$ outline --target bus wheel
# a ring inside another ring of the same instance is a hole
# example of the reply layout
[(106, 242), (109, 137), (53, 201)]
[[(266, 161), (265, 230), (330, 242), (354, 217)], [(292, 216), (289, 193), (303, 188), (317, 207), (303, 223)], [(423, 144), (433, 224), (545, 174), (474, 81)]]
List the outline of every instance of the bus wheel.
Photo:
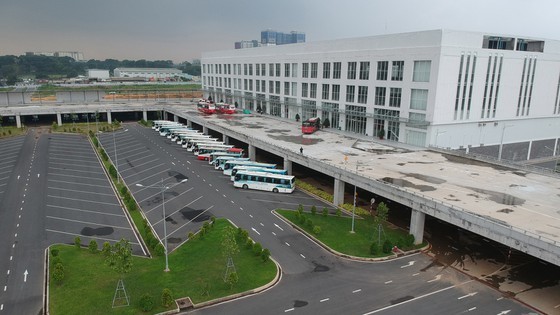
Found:
[(248, 185), (246, 184), (245, 184), (241, 187), (244, 189), (248, 189)]
[(272, 188), (274, 189), (272, 190), (274, 193), (278, 193), (280, 191), (276, 188)]

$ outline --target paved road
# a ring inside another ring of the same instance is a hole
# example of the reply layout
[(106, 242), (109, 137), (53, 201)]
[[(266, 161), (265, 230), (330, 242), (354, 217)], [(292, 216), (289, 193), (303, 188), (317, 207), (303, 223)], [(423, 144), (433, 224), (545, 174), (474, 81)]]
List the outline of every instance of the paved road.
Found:
[[(195, 311), (196, 314), (246, 314), (250, 313), (275, 314), (291, 312), (332, 314), (349, 313), (356, 314), (374, 312), (386, 314), (400, 314), (422, 309), (422, 313), (454, 313), (469, 312), (489, 314), (497, 314), (501, 312), (526, 313), (531, 311), (512, 300), (502, 298), (500, 293), (470, 279), (454, 269), (442, 267), (433, 261), (431, 257), (421, 254), (385, 263), (367, 263), (353, 262), (333, 256), (271, 213), (272, 209), (279, 208), (296, 209), (301, 202), (308, 210), (313, 204), (322, 209), (325, 204), (298, 191), (290, 195), (234, 189), (228, 178), (215, 171), (205, 162), (199, 161), (190, 153), (160, 136), (150, 129), (128, 124), (126, 139), (115, 139), (119, 160), (128, 159), (127, 163), (120, 163), (120, 170), (138, 200), (152, 200), (146, 211), (158, 211), (158, 201), (145, 196), (145, 190), (130, 184), (152, 178), (153, 182), (162, 176), (165, 183), (177, 182), (173, 175), (181, 174), (189, 178), (188, 183), (175, 186), (169, 195), (170, 203), (166, 204), (167, 230), (171, 232), (182, 226), (174, 214), (193, 202), (201, 206), (187, 206), (202, 211), (206, 209), (214, 215), (229, 218), (237, 225), (249, 231), (252, 238), (271, 250), (273, 258), (279, 262), (283, 270), (282, 280), (276, 287), (256, 296)], [(150, 219), (161, 237), (163, 221), (159, 214)], [(133, 157), (146, 156), (145, 160), (132, 161), (128, 154), (137, 154), (136, 150), (143, 153)], [(107, 148), (113, 138), (108, 136), (102, 141)], [(185, 230), (178, 233), (184, 236)], [(121, 145), (130, 147), (121, 149)]]

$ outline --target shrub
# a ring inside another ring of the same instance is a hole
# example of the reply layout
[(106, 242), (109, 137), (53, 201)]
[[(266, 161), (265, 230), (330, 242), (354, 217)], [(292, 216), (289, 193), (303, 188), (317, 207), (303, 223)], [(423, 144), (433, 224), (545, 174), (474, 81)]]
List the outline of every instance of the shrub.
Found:
[(53, 248), (50, 251), (52, 256), (55, 257), (57, 257), (59, 253), (59, 249)]
[(341, 209), (339, 208), (337, 208), (336, 212), (336, 216), (339, 217), (341, 217), (342, 213)]
[(74, 239), (74, 244), (76, 248), (80, 248), (81, 246), (81, 240), (79, 236), (76, 236)]
[(319, 235), (321, 232), (321, 227), (319, 226), (314, 226), (313, 229), (313, 233), (317, 235)]
[(206, 220), (203, 224), (203, 227), (207, 232), (210, 228), (210, 223), (207, 221)]
[(253, 245), (253, 241), (250, 239), (248, 237), (245, 244), (247, 249), (252, 249)]
[(412, 248), (414, 246), (414, 242), (415, 240), (414, 235), (410, 234), (408, 234), (405, 238), (404, 244), (406, 249)]
[(203, 227), (205, 226), (201, 227), (201, 229), (200, 229), (198, 234), (200, 239), (203, 239), (207, 231), (205, 227)]
[(379, 247), (377, 243), (378, 242), (373, 242), (370, 246), (370, 253), (373, 255), (377, 255), (379, 252)]
[(118, 174), (116, 168), (115, 169), (114, 165), (110, 164), (109, 167), (109, 173), (111, 177), (115, 180), (117, 179)]
[(314, 204), (311, 208), (311, 213), (312, 215), (316, 215), (317, 211), (317, 209), (315, 205)]
[(94, 137), (92, 140), (94, 145), (96, 148), (99, 147), (99, 143), (97, 138)]
[(189, 232), (187, 236), (189, 240), (193, 239), (194, 235), (194, 233), (193, 232)]
[(123, 185), (122, 187), (121, 185), (120, 192), (121, 196), (123, 196), (126, 200), (126, 197), (128, 194), (129, 196), (127, 187)]
[(241, 229), (241, 231), (239, 235), (238, 234), (240, 241), (244, 242), (249, 238), (249, 234), (248, 231)]
[[(65, 275), (63, 268), (57, 268), (55, 267), (52, 274), (52, 277), (56, 284), (61, 285)], [(63, 265), (61, 264), (57, 264), (61, 266)]]
[(252, 245), (252, 250), (255, 255), (256, 256), (257, 256), (261, 255), (262, 249), (262, 245), (260, 243), (256, 242)]
[(324, 207), (322, 211), (322, 215), (325, 217), (327, 217), (329, 212), (327, 207)]
[(65, 128), (62, 130), (65, 132), (67, 132), (67, 129)]
[(382, 249), (383, 253), (387, 254), (390, 253), (393, 247), (393, 245), (391, 241), (389, 240), (385, 240), (382, 246)]
[(311, 219), (309, 217), (306, 221), (306, 223), (307, 227), (311, 229), (313, 227), (313, 223)]
[(104, 257), (108, 257), (111, 253), (111, 246), (109, 242), (104, 242), (103, 244), (102, 253)]
[(215, 224), (216, 218), (217, 217), (213, 216), (210, 218), (211, 226), (213, 227)]
[(230, 287), (231, 290), (235, 284), (239, 281), (239, 277), (237, 273), (235, 272), (231, 272), (233, 273), (230, 273), (226, 280), (226, 281)]
[(150, 294), (146, 293), (141, 296), (139, 301), (140, 307), (143, 310), (141, 311), (147, 312), (152, 310), (154, 306), (154, 303), (153, 298)]
[(105, 151), (106, 150), (100, 149), (100, 154), (101, 156), (104, 161), (108, 161), (108, 156)]
[(159, 256), (163, 256), (165, 253), (165, 247), (160, 243), (158, 243), (158, 244), (155, 248), (154, 250), (156, 255)]
[(98, 245), (96, 241), (92, 239), (90, 242), (88, 247), (91, 253), (96, 253), (98, 250)]
[(58, 264), (62, 264), (62, 260), (60, 256), (57, 256), (52, 258), (51, 263), (52, 266), (56, 266)]
[(304, 209), (304, 208), (302, 204), (299, 204), (298, 207), (297, 211), (301, 214), (303, 213)]
[(168, 307), (170, 307), (173, 303), (174, 301), (172, 295), (171, 290), (167, 288), (166, 288), (162, 290), (161, 301), (163, 306), (167, 308)]
[(267, 262), (270, 258), (270, 253), (269, 249), (266, 248), (262, 250), (261, 255), (260, 255), (263, 262)]
[(300, 224), (304, 225), (307, 219), (307, 217), (305, 215), (301, 214), (299, 216), (299, 220)]

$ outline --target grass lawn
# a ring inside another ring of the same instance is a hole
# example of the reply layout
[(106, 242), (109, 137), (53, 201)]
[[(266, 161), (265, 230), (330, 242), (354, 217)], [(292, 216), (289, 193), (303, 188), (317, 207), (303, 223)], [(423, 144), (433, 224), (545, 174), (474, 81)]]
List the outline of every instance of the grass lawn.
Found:
[[(164, 288), (170, 288), (174, 299), (188, 296), (197, 303), (253, 289), (270, 282), (275, 276), (277, 271), (275, 265), (271, 260), (265, 263), (242, 245), (239, 246), (240, 252), (234, 259), (236, 270), (239, 276), (239, 282), (231, 289), (222, 280), (226, 265), (226, 260), (221, 254), (222, 231), (231, 224), (226, 219), (218, 219), (215, 226), (202, 239), (196, 238), (188, 242), (169, 255), (170, 272), (164, 272), (165, 263), (164, 256), (151, 259), (134, 257), (131, 272), (124, 277), (125, 288), (130, 298), (130, 306), (112, 309), (112, 302), (119, 277), (117, 273), (104, 264), (103, 255), (99, 252), (95, 254), (86, 249), (78, 249), (73, 246), (57, 245), (50, 247), (60, 249), (59, 255), (63, 263), (65, 276), (62, 284), (58, 285), (51, 282), (49, 286), (50, 292), (49, 306), (51, 314), (143, 314), (139, 306), (139, 297), (148, 292), (154, 299), (155, 307), (149, 314), (165, 311), (161, 304), (161, 293)], [(209, 295), (202, 294), (204, 284), (209, 284)], [(54, 267), (50, 266), (51, 273)]]
[(0, 138), (4, 138), (9, 137), (22, 135), (27, 133), (27, 128), (19, 128), (11, 126), (9, 127), (0, 127)]
[[(296, 216), (297, 211), (287, 210), (277, 210), (276, 212), (296, 225), (303, 229), (329, 247), (336, 251), (341, 253), (359, 257), (383, 257), (389, 255), (381, 253), (373, 256), (370, 252), (370, 247), (373, 242), (378, 240), (378, 229), (374, 224), (373, 217), (367, 217), (363, 219), (355, 218), (354, 234), (350, 232), (352, 227), (351, 218), (347, 217), (339, 217), (330, 215), (324, 218), (319, 209), (316, 215), (306, 212), (303, 213), (304, 216), (311, 219), (314, 226), (318, 226), (322, 229), (319, 235), (313, 233), (313, 229), (299, 221)], [(384, 222), (383, 227), (381, 245), (387, 237), (395, 246), (400, 239), (404, 239), (408, 233)]]

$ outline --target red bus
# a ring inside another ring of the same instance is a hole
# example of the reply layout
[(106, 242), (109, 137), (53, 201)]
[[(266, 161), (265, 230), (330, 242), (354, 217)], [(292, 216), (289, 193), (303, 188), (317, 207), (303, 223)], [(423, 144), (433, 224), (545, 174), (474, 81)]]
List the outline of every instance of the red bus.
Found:
[(213, 114), (216, 110), (215, 106), (213, 102), (202, 99), (200, 99), (197, 105), (197, 107), (198, 111), (199, 111), (206, 114)]
[(320, 118), (318, 117), (314, 117), (306, 120), (302, 122), (302, 133), (305, 134), (311, 134), (318, 130), (320, 127)]
[(224, 103), (216, 103), (216, 110), (218, 113), (225, 114), (234, 114), (236, 110), (235, 105)]

